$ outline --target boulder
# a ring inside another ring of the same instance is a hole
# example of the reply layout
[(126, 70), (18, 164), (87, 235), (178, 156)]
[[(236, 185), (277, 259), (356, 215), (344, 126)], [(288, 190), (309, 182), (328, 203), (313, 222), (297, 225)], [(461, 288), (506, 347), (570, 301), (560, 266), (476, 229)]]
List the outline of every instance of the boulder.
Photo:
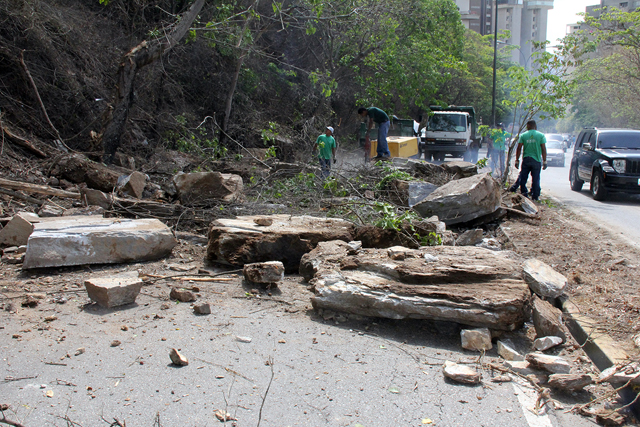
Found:
[(196, 301), (196, 297), (194, 293), (186, 289), (179, 288), (177, 287), (173, 287), (170, 292), (169, 299), (176, 300), (182, 302), (189, 302)]
[(423, 200), (434, 191), (438, 188), (438, 186), (425, 181), (413, 181), (395, 180), (391, 183), (390, 194), (390, 199), (397, 205), (412, 207)]
[(542, 300), (536, 296), (533, 297), (532, 312), (533, 321), (536, 331), (538, 337), (542, 337), (553, 336), (561, 338), (563, 343), (565, 341), (567, 336), (566, 329), (562, 321), (562, 312), (557, 308), (551, 305), (549, 302)]
[(197, 304), (193, 306), (194, 313), (197, 314), (202, 315), (206, 315), (211, 314), (211, 308), (209, 303), (200, 303), (202, 304)]
[(559, 389), (565, 391), (577, 391), (581, 390), (586, 386), (592, 384), (594, 381), (591, 375), (585, 374), (551, 374), (548, 379), (548, 387)]
[(440, 187), (428, 196), (424, 200), (413, 207), (421, 216), (428, 217), (435, 215), (448, 226), (454, 224), (462, 223), (494, 213), (500, 208), (500, 184), (488, 174), (481, 174), (470, 177), (452, 181)]
[(530, 363), (533, 367), (554, 373), (565, 374), (569, 374), (571, 369), (571, 365), (565, 358), (539, 353), (530, 353), (526, 355), (525, 360)]
[(250, 263), (270, 261), (282, 261), (287, 272), (294, 272), (298, 270), (301, 257), (315, 248), (318, 243), (323, 241), (340, 240), (347, 242), (354, 240), (355, 229), (353, 224), (341, 219), (312, 217), (308, 216), (271, 215), (266, 217), (272, 219), (272, 224), (268, 226), (260, 226), (254, 222), (261, 216), (243, 216), (232, 219), (220, 219), (213, 222), (209, 230), (209, 241), (207, 249), (207, 258), (214, 261), (239, 266)]
[(446, 361), (443, 367), (444, 376), (456, 382), (473, 385), (479, 383), (481, 378), (480, 373), (465, 365), (460, 365), (456, 363), (450, 361)]
[(545, 337), (539, 338), (535, 340), (533, 346), (536, 351), (544, 351), (554, 347), (563, 343), (563, 339), (557, 336), (547, 336)]
[(5, 227), (0, 230), (0, 246), (17, 246), (26, 245), (29, 237), (33, 231), (34, 227), (33, 224), (20, 213), (18, 213), (7, 223)]
[(518, 352), (512, 342), (505, 340), (501, 340), (497, 342), (497, 350), (498, 354), (508, 361), (524, 361), (524, 356)]
[(483, 229), (473, 229), (471, 230), (467, 230), (460, 235), (456, 240), (455, 244), (458, 246), (473, 246), (483, 241)]
[(57, 205), (47, 201), (42, 205), (38, 211), (39, 217), (58, 217), (64, 215), (65, 209)]
[(177, 242), (168, 227), (157, 219), (109, 219), (92, 216), (68, 216), (70, 217), (55, 218), (34, 224), (34, 230), (29, 239), (23, 269), (77, 265), (134, 262), (158, 259), (169, 255)]
[(177, 190), (181, 203), (188, 205), (209, 205), (212, 201), (231, 202), (235, 202), (243, 200), (243, 182), (241, 176), (233, 174), (226, 174), (218, 172), (199, 172), (197, 173), (181, 173), (173, 177), (173, 181)]
[(556, 298), (562, 294), (567, 284), (567, 280), (565, 276), (557, 272), (551, 267), (541, 261), (532, 258), (526, 261), (523, 265), (524, 276), (525, 280), (529, 285), (532, 291), (542, 297), (551, 298)]
[(373, 317), (425, 319), (451, 321), (466, 325), (502, 330), (513, 330), (523, 323), (530, 294), (528, 287), (520, 277), (518, 265), (507, 252), (495, 252), (475, 247), (424, 247), (414, 250), (406, 249), (402, 260), (390, 258), (387, 249), (361, 249), (357, 255), (349, 255), (349, 244), (342, 242), (323, 242), (301, 259), (300, 272), (307, 279), (313, 276), (310, 281), (315, 291), (312, 301), (314, 308), (338, 311)]
[(134, 303), (143, 285), (143, 281), (139, 277), (136, 271), (101, 277), (94, 277), (86, 280), (85, 285), (89, 298), (101, 306), (108, 308)]
[(118, 178), (124, 173), (131, 173), (127, 170), (113, 166), (108, 167), (100, 163), (95, 162), (80, 154), (71, 154), (56, 158), (56, 163), (51, 173), (59, 178), (63, 178), (75, 184), (85, 183), (88, 187), (106, 192), (110, 192), (117, 187)]
[(464, 349), (475, 351), (484, 351), (492, 349), (491, 334), (488, 328), (477, 328), (475, 329), (463, 329), (461, 332), (461, 344)]
[(599, 376), (598, 382), (608, 382), (617, 387), (628, 383), (632, 385), (640, 386), (640, 362), (632, 362), (624, 366), (618, 365), (614, 365), (602, 371)]
[(120, 176), (118, 182), (118, 187), (121, 192), (132, 197), (140, 199), (143, 197), (143, 193), (146, 186), (146, 182), (148, 177), (144, 174), (135, 170), (132, 174)]
[(441, 166), (448, 174), (454, 175), (454, 179), (458, 179), (470, 177), (478, 174), (478, 169), (476, 164), (464, 161), (448, 161), (441, 164)]
[(253, 263), (244, 265), (243, 270), (243, 274), (246, 280), (253, 283), (266, 284), (274, 284), (283, 280), (285, 269), (283, 263), (279, 261), (268, 261), (270, 262)]
[(113, 203), (113, 199), (111, 194), (106, 194), (101, 191), (87, 188), (80, 189), (83, 202), (88, 206), (96, 206), (100, 207), (104, 209), (111, 209)]

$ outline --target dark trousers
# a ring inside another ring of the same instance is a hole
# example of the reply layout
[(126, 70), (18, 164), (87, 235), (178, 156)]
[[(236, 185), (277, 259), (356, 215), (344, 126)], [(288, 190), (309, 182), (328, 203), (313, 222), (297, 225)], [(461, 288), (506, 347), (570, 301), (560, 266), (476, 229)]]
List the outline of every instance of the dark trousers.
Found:
[(522, 163), (521, 171), (519, 176), (521, 193), (526, 197), (528, 192), (526, 186), (529, 174), (531, 174), (532, 180), (531, 198), (534, 200), (538, 200), (541, 192), (540, 183), (540, 174), (542, 166), (542, 163), (537, 161), (531, 157), (524, 157)]
[(319, 158), (319, 160), (322, 172), (322, 179), (324, 180), (330, 175), (331, 167), (331, 163), (332, 163), (331, 159), (327, 159)]

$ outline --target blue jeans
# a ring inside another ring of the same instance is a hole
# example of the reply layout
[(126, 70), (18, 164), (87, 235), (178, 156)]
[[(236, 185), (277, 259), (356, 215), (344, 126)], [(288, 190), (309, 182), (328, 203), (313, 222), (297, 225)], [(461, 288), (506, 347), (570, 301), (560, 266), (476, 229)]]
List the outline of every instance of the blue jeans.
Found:
[(391, 122), (387, 121), (379, 124), (378, 132), (377, 149), (377, 155), (383, 157), (390, 157), (390, 152), (388, 148), (387, 137), (388, 130)]
[(505, 168), (505, 151), (500, 149), (494, 149), (491, 154), (492, 161), (494, 170), (497, 176), (502, 176), (504, 172)]
[(531, 157), (523, 157), (522, 166), (519, 178), (520, 182), (520, 187), (521, 193), (525, 196), (527, 196), (527, 190), (526, 185), (529, 173), (531, 173), (532, 181), (532, 185), (531, 198), (534, 200), (538, 200), (541, 192), (540, 181), (540, 175), (542, 164)]
[(332, 160), (331, 159), (327, 159), (319, 158), (320, 165), (322, 170), (322, 177), (323, 181), (325, 179), (330, 175), (331, 165)]

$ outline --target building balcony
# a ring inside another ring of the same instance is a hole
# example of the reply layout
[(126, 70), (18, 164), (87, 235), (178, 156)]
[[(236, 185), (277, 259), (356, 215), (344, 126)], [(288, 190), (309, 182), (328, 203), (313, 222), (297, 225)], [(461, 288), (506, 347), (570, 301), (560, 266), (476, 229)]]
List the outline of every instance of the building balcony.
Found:
[(527, 9), (553, 9), (553, 0), (528, 0), (530, 1), (526, 1), (526, 5)]

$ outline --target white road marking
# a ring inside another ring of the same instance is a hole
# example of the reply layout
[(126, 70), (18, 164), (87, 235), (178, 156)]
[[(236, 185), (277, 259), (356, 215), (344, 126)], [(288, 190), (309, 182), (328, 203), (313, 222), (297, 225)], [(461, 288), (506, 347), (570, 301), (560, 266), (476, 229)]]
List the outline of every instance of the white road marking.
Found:
[(554, 427), (550, 419), (546, 412), (546, 407), (541, 411), (541, 415), (536, 416), (533, 411), (535, 411), (535, 405), (537, 398), (537, 393), (530, 388), (517, 383), (517, 380), (512, 382), (515, 393), (522, 407), (525, 419), (530, 427)]

